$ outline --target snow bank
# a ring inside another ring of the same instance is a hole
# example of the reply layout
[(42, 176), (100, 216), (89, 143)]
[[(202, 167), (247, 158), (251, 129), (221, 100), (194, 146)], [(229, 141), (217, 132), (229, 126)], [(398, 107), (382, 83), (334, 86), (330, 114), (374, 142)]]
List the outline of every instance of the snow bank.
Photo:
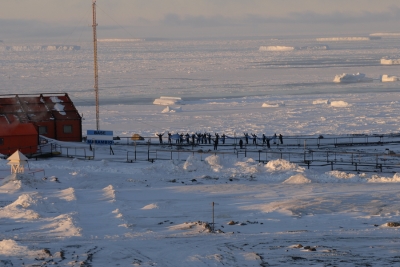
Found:
[(204, 168), (204, 164), (201, 160), (196, 157), (192, 155), (190, 155), (185, 162), (183, 166), (183, 169), (189, 172), (195, 171), (199, 169)]
[(24, 46), (10, 46), (0, 47), (0, 51), (67, 51), (80, 50), (80, 46), (72, 45), (28, 45)]
[(286, 51), (303, 50), (328, 50), (330, 46), (326, 45), (315, 45), (313, 46), (304, 46), (300, 47), (286, 46), (261, 46), (259, 47), (259, 51), (263, 51), (282, 52)]
[(383, 58), (382, 58), (380, 61), (380, 64), (383, 65), (396, 65), (400, 64), (400, 59)]
[(311, 180), (307, 178), (302, 174), (299, 173), (299, 174), (294, 175), (289, 178), (282, 183), (284, 184), (298, 184), (311, 183)]
[(179, 97), (165, 97), (163, 96), (159, 98), (154, 100), (153, 104), (158, 105), (169, 105), (182, 104), (182, 99)]
[(338, 83), (350, 83), (367, 82), (371, 82), (374, 80), (371, 78), (365, 77), (365, 74), (361, 73), (351, 74), (342, 73), (344, 74), (336, 75), (335, 77), (333, 81), (333, 82)]
[(264, 103), (263, 102), (262, 107), (267, 108), (272, 108), (281, 107), (285, 106), (285, 104), (281, 102), (282, 103)]
[(24, 246), (20, 246), (16, 241), (9, 239), (5, 239), (1, 241), (0, 242), (0, 255), (9, 256), (35, 256), (39, 252), (37, 251), (32, 251), (27, 248), (29, 247)]
[(221, 161), (219, 156), (217, 155), (212, 155), (205, 158), (205, 162), (207, 162), (213, 171), (217, 172), (221, 171), (223, 167), (221, 165)]
[(27, 208), (34, 208), (43, 210), (43, 202), (40, 195), (37, 193), (32, 194), (23, 194), (19, 196), (17, 200), (3, 208), (0, 209), (0, 218), (24, 219), (29, 220), (35, 220), (40, 218), (40, 214), (33, 210)]
[(398, 81), (400, 80), (399, 77), (395, 76), (391, 76), (384, 74), (383, 76), (382, 74), (381, 81), (384, 82), (393, 82)]
[(352, 106), (348, 103), (344, 101), (340, 100), (338, 101), (332, 101), (330, 105), (333, 107), (349, 107)]
[(371, 36), (369, 37), (338, 37), (320, 38), (316, 38), (317, 41), (362, 41), (377, 40), (382, 38), (378, 36)]
[(163, 109), (162, 113), (169, 113), (182, 112), (182, 108), (179, 106), (180, 107), (175, 107), (173, 108), (169, 106), (168, 106), (164, 109)]
[(331, 102), (329, 100), (325, 99), (316, 99), (318, 100), (314, 100), (313, 103), (315, 105), (326, 104), (330, 104)]
[(394, 177), (383, 177), (376, 175), (373, 176), (366, 181), (369, 183), (399, 183), (400, 181), (400, 174), (398, 173), (396, 173), (392, 176)]
[(278, 160), (273, 160), (268, 162), (265, 166), (268, 171), (271, 172), (285, 172), (290, 171), (303, 172), (305, 169), (302, 167), (301, 167), (294, 163), (292, 163), (283, 159), (276, 159)]

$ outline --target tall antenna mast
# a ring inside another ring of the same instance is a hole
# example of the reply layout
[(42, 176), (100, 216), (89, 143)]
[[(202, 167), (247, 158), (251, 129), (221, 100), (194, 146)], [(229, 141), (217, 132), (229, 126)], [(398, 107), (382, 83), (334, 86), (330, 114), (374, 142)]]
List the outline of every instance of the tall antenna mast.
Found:
[(98, 74), (97, 53), (97, 34), (96, 29), (97, 25), (96, 18), (96, 0), (92, 0), (93, 20), (93, 26), (92, 24), (93, 30), (93, 35), (94, 55), (94, 77), (95, 81), (94, 86), (95, 93), (96, 109), (96, 129), (98, 130), (100, 129), (99, 122), (99, 95), (98, 90), (99, 92), (98, 85)]

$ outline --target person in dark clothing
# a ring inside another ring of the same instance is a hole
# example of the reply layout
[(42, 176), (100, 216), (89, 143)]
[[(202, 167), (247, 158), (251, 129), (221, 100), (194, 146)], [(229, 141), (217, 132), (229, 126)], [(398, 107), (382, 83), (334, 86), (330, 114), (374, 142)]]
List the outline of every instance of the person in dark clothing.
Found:
[(255, 134), (251, 134), (253, 138), (253, 144), (256, 145), (257, 143), (257, 135)]
[(246, 144), (247, 145), (248, 144), (248, 140), (249, 136), (248, 133), (244, 133)]
[(184, 134), (182, 133), (178, 136), (180, 136), (179, 139), (179, 143), (182, 144), (183, 144), (183, 140)]
[(162, 136), (165, 134), (158, 134), (156, 135), (160, 138), (159, 139), (160, 144), (162, 144)]
[(225, 144), (225, 141), (226, 135), (224, 134), (221, 136), (222, 144)]
[(244, 148), (243, 147), (243, 141), (241, 138), (239, 142), (240, 149)]
[(209, 132), (207, 136), (208, 138), (208, 143), (211, 144), (211, 135)]
[(201, 137), (201, 133), (196, 133), (197, 137), (197, 144), (200, 144), (202, 136)]
[(279, 134), (279, 138), (280, 144), (283, 144), (283, 138), (282, 134)]
[(217, 150), (218, 142), (218, 138), (214, 138), (216, 139), (213, 139), (214, 146), (214, 150)]
[(264, 145), (266, 142), (266, 137), (264, 133), (262, 136), (262, 141)]
[(193, 132), (191, 136), (192, 140), (192, 143), (194, 146), (195, 142), (195, 135)]
[(171, 134), (172, 133), (168, 132), (168, 143), (171, 144), (172, 142), (171, 138)]
[(270, 139), (268, 138), (266, 138), (267, 147), (270, 148)]
[(189, 144), (190, 144), (190, 135), (187, 133), (185, 136), (186, 143)]

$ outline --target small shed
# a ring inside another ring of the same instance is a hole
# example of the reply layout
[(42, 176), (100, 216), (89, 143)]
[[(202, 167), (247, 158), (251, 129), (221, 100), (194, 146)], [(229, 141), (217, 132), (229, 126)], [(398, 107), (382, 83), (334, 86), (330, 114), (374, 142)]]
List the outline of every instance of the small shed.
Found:
[(6, 155), (11, 155), (14, 151), (18, 150), (25, 154), (29, 154), (36, 153), (38, 145), (38, 134), (35, 127), (32, 123), (20, 123), (16, 122), (9, 124), (1, 124), (2, 117), (0, 114), (0, 153)]

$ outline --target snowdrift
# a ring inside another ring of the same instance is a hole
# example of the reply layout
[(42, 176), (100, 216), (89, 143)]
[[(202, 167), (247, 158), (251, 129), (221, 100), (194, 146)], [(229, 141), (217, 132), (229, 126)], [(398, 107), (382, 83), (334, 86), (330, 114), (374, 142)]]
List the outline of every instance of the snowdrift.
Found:
[(383, 65), (396, 65), (400, 64), (400, 59), (393, 59), (387, 58), (383, 58), (380, 60), (380, 64)]
[(3, 51), (67, 51), (80, 50), (80, 46), (72, 45), (27, 45), (25, 46), (9, 46), (1, 47), (0, 50)]
[(325, 45), (316, 45), (314, 46), (304, 46), (300, 47), (284, 46), (261, 46), (259, 47), (259, 51), (270, 51), (281, 52), (285, 51), (304, 50), (328, 50), (329, 48), (329, 46)]
[(377, 40), (382, 38), (379, 36), (370, 36), (368, 37), (336, 37), (322, 38), (318, 38), (315, 40), (320, 41), (362, 41)]
[(163, 96), (159, 98), (154, 100), (153, 104), (158, 105), (165, 105), (169, 106), (170, 105), (181, 104), (183, 103), (181, 98), (179, 97), (167, 97)]
[(382, 74), (381, 81), (384, 82), (392, 82), (399, 81), (400, 79), (399, 77), (395, 76), (391, 76), (384, 74), (383, 76)]
[(369, 78), (364, 75), (366, 74), (358, 73), (354, 74), (350, 74), (342, 73), (344, 74), (336, 75), (335, 77), (333, 81), (333, 82), (338, 83), (350, 83), (367, 82), (371, 82), (374, 80), (371, 78)]

